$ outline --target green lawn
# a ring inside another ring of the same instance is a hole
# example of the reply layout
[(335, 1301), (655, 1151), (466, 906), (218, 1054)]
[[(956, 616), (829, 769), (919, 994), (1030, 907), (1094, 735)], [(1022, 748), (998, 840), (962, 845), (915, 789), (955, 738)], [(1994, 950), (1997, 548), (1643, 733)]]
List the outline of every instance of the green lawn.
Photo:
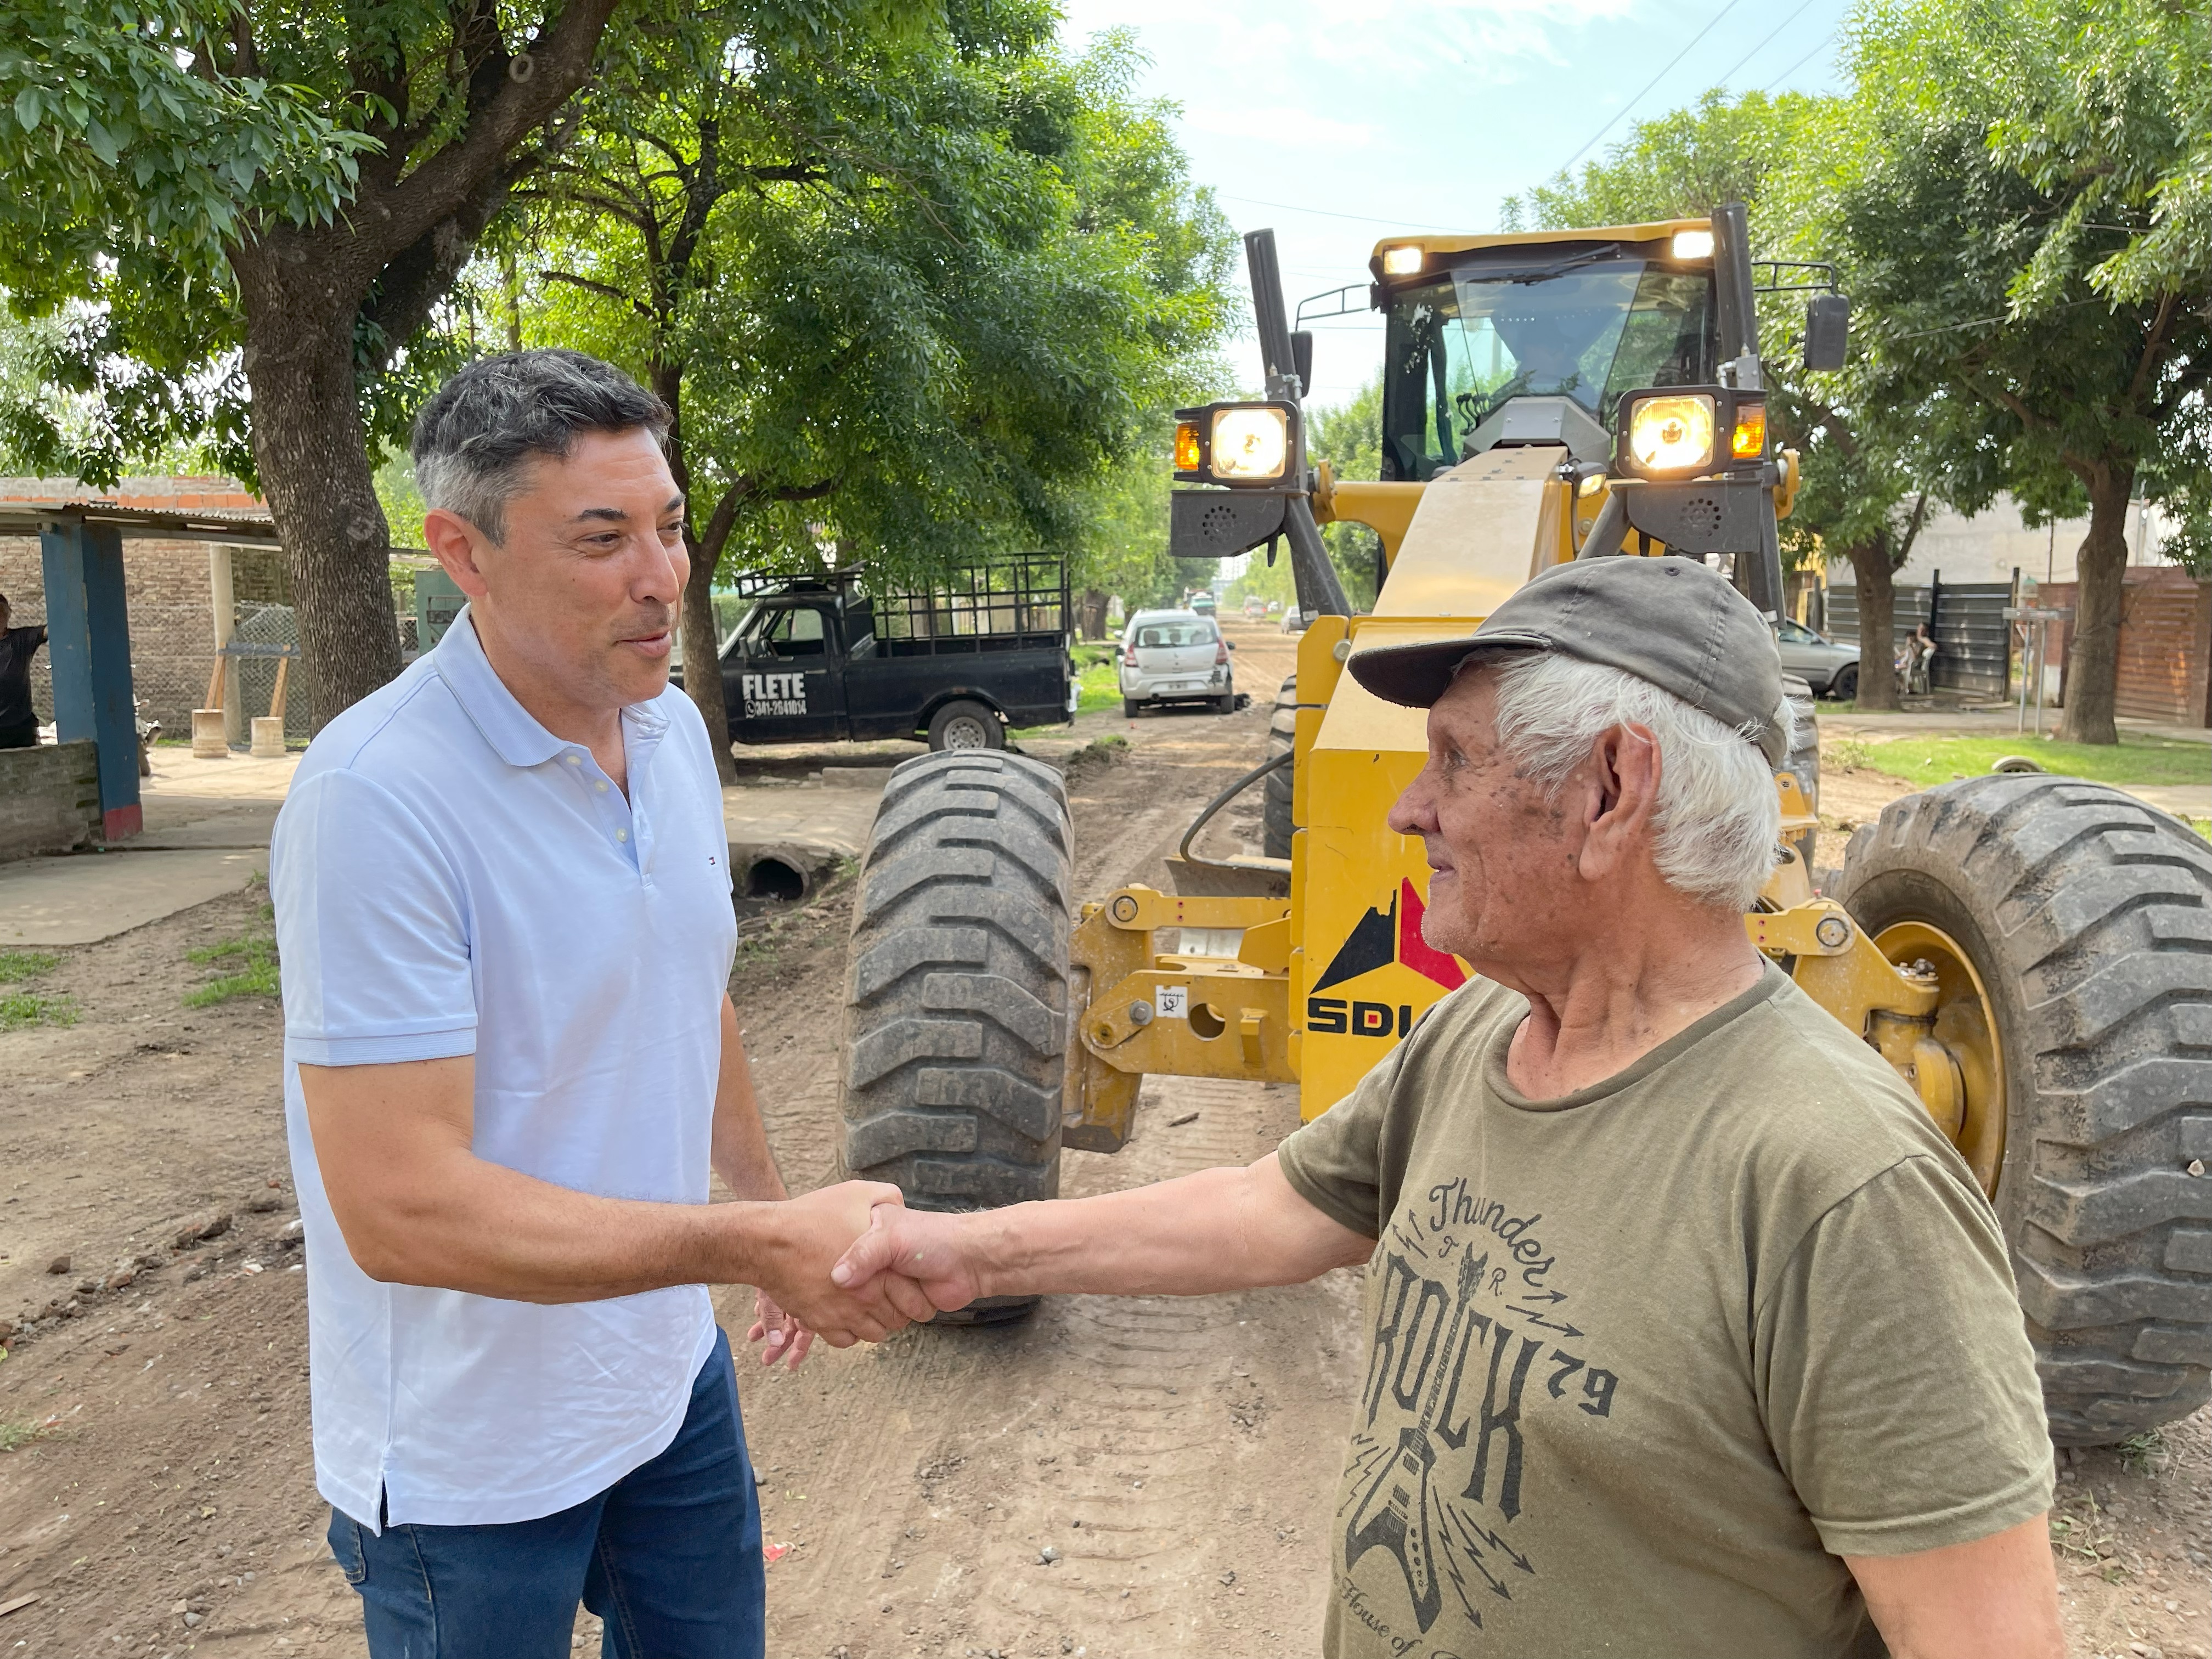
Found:
[(2018, 755), (2033, 760), (2046, 772), (2119, 785), (2212, 785), (2212, 744), (2127, 734), (2117, 747), (2039, 740), (2031, 733), (2002, 736), (1846, 739), (1828, 745), (1831, 763), (1847, 768), (1861, 767), (1915, 784), (1926, 785), (1987, 774), (1999, 758)]

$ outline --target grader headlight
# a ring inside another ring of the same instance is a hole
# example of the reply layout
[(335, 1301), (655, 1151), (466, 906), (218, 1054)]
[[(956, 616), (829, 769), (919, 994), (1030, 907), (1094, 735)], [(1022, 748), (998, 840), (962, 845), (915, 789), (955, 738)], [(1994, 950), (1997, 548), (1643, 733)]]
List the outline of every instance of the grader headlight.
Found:
[(1216, 481), (1246, 483), (1271, 482), (1281, 478), (1288, 464), (1290, 447), (1289, 423), (1284, 410), (1270, 405), (1247, 405), (1220, 410), (1214, 415), (1211, 447), (1211, 468)]
[(1384, 274), (1390, 276), (1409, 276), (1419, 272), (1423, 266), (1424, 251), (1419, 245), (1401, 245), (1387, 248), (1382, 252), (1382, 263)]
[(1176, 411), (1175, 476), (1178, 481), (1281, 493), (1299, 487), (1295, 476), (1303, 465), (1297, 406), (1286, 402), (1223, 402)]
[(1713, 465), (1717, 400), (1707, 393), (1651, 396), (1635, 403), (1628, 415), (1627, 438), (1628, 458), (1638, 473), (1648, 476), (1678, 476), (1693, 474)]
[(1676, 260), (1692, 260), (1711, 258), (1714, 252), (1714, 237), (1711, 229), (1692, 229), (1675, 232), (1671, 241), (1671, 254)]

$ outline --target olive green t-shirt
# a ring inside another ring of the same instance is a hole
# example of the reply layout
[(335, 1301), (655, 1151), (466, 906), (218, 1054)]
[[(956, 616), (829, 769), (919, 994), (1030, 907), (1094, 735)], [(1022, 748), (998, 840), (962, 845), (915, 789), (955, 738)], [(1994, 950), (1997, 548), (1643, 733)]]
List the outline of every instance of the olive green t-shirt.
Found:
[(1886, 1652), (1841, 1556), (1905, 1554), (1981, 1538), (2030, 1519), (2049, 1506), (2053, 1456), (2000, 1228), (1966, 1168), (1885, 1063), (1771, 965), (1760, 982), (1607, 1081), (1557, 1100), (1529, 1101), (1507, 1081), (1505, 1052), (1528, 1006), (1520, 995), (1478, 980), (1445, 1000), (1349, 1097), (1282, 1144), (1279, 1164), (1297, 1191), (1336, 1221), (1378, 1239), (1365, 1289), (1370, 1346), (1333, 1526), (1334, 1578), (1322, 1648), (1330, 1659), (1836, 1659)]

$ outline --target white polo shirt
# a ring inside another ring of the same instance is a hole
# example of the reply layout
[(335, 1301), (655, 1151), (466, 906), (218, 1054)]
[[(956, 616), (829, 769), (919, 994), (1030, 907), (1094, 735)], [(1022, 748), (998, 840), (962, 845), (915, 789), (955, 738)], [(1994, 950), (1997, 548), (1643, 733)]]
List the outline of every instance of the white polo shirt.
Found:
[(286, 1022), (286, 1121), (306, 1236), (313, 1434), (319, 1491), (362, 1525), (392, 1523), (497, 1524), (550, 1515), (602, 1491), (671, 1443), (716, 1333), (706, 1288), (694, 1285), (555, 1307), (371, 1281), (351, 1259), (326, 1199), (299, 1087), (299, 1064), (336, 1066), (475, 1055), (473, 1147), (477, 1156), (580, 1192), (665, 1202), (707, 1203), (723, 1000), (736, 938), (719, 780), (702, 720), (679, 689), (622, 711), (629, 794), (613, 786), (586, 748), (554, 737), (525, 710), (495, 673), (465, 610), (434, 650), (327, 726), (302, 759), (275, 830), (270, 864)]

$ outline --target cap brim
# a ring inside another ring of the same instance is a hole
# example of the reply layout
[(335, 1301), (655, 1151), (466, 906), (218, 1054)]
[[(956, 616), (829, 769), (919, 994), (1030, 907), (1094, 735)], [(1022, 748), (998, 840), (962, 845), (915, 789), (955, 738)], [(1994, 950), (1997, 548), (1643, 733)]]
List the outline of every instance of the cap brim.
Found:
[(1369, 692), (1395, 705), (1419, 708), (1431, 708), (1449, 690), (1462, 665), (1471, 656), (1548, 647), (1551, 642), (1540, 637), (1501, 633), (1356, 651), (1346, 665), (1354, 679)]

